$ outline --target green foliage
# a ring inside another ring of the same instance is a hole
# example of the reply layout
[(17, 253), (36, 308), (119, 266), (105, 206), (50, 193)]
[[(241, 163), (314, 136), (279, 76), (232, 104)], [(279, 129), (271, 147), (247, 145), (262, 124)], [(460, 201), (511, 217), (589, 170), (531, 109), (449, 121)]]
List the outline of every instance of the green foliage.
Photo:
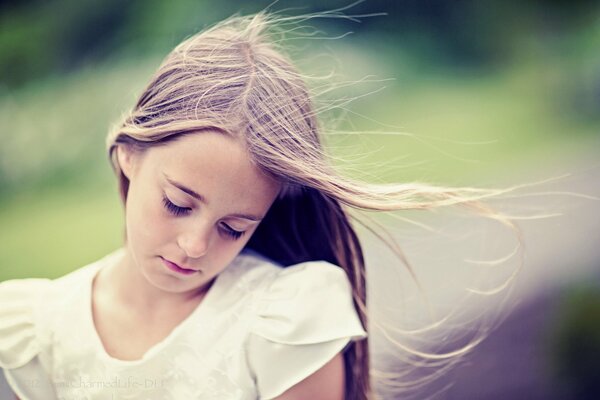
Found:
[[(286, 10), (289, 15), (328, 10), (351, 5), (353, 1), (333, 0), (324, 1), (286, 0), (273, 4), (270, 0), (237, 1), (221, 0), (218, 4), (202, 0), (178, 0), (174, 1), (152, 0), (69, 0), (31, 1), (0, 4), (0, 75), (5, 86), (15, 89), (32, 80), (69, 72), (91, 62), (101, 62), (121, 53), (145, 57), (148, 53), (162, 53), (187, 36), (206, 26), (235, 13), (254, 13), (271, 5), (273, 11)], [(501, 67), (513, 57), (523, 38), (532, 38), (543, 42), (548, 49), (560, 50), (560, 41), (592, 26), (596, 26), (600, 9), (598, 2), (583, 0), (572, 2), (561, 1), (473, 0), (454, 2), (443, 0), (404, 0), (400, 1), (370, 0), (349, 7), (344, 13), (352, 15), (383, 13), (388, 15), (361, 19), (360, 29), (356, 29), (356, 23), (340, 20), (328, 20), (329, 30), (356, 31), (358, 35), (373, 33), (391, 38), (398, 44), (416, 54), (428, 57), (430, 61), (455, 66), (478, 68)]]

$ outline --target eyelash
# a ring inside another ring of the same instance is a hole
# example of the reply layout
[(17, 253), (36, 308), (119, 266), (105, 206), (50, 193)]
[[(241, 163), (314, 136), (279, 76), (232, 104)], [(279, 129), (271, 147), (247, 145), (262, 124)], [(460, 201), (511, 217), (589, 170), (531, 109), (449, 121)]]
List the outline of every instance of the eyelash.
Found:
[[(192, 209), (177, 206), (170, 201), (166, 196), (163, 196), (163, 204), (166, 209), (172, 214), (176, 216), (181, 216), (179, 215), (187, 214)], [(222, 232), (230, 237), (235, 240), (239, 239), (246, 231), (237, 231), (224, 224), (222, 225), (223, 229)]]
[(183, 214), (187, 214), (190, 210), (189, 208), (185, 208), (177, 206), (170, 201), (166, 196), (163, 196), (163, 204), (166, 209), (172, 214), (176, 216), (182, 215)]

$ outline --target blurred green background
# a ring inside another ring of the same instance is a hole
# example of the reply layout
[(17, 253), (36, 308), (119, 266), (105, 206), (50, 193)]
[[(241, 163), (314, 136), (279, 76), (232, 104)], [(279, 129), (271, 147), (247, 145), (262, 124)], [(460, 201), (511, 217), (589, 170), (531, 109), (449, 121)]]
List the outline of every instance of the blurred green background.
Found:
[[(600, 142), (600, 2), (588, 0), (472, 1), (419, 0), (373, 1), (360, 2), (344, 12), (349, 15), (384, 13), (388, 15), (359, 18), (361, 23), (336, 18), (311, 20), (323, 36), (337, 39), (292, 41), (293, 54), (303, 72), (323, 71), (333, 66), (346, 80), (368, 77), (380, 80), (339, 91), (340, 96), (357, 96), (372, 91), (371, 95), (360, 98), (330, 115), (339, 119), (338, 130), (411, 132), (415, 136), (365, 135), (333, 135), (326, 141), (337, 154), (360, 159), (364, 166), (353, 165), (352, 172), (365, 169), (381, 180), (415, 180), (448, 185), (479, 184), (492, 187), (496, 182), (519, 176), (530, 167), (576, 159)], [(126, 111), (164, 57), (178, 42), (201, 29), (237, 12), (243, 14), (256, 12), (268, 6), (271, 1), (255, 1), (67, 0), (0, 0), (0, 273), (0, 280), (27, 277), (57, 277), (104, 255), (121, 244), (123, 219), (114, 178), (105, 152), (104, 139), (109, 128)], [(295, 14), (329, 10), (349, 5), (348, 1), (280, 1), (272, 6), (272, 10)], [(386, 167), (373, 165), (385, 161)]]

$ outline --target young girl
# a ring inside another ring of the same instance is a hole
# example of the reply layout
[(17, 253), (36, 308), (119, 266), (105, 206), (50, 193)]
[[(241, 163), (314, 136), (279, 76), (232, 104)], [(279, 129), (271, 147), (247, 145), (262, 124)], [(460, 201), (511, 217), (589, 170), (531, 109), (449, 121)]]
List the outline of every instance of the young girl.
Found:
[(315, 109), (303, 78), (267, 33), (275, 21), (263, 12), (251, 17), (233, 17), (184, 41), (168, 55), (124, 122), (107, 136), (108, 153), (118, 180), (127, 223), (124, 246), (105, 257), (56, 280), (29, 279), (0, 283), (0, 365), (12, 390), (21, 399), (360, 399), (371, 397), (366, 311), (365, 270), (361, 246), (349, 218), (348, 207), (365, 210), (390, 211), (462, 204), (475, 207), (485, 191), (434, 188), (416, 184), (375, 185), (358, 182), (337, 174), (323, 151)]

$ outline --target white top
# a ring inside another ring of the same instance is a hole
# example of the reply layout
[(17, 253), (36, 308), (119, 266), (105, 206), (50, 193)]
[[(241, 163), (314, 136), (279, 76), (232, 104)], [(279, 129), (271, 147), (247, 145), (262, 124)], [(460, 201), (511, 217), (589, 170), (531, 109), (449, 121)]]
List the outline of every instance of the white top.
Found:
[(283, 268), (253, 252), (241, 252), (217, 278), (198, 307), (163, 340), (149, 349), (141, 359), (133, 361), (118, 360), (107, 354), (95, 329), (91, 312), (92, 281), (99, 270), (123, 257), (123, 247), (99, 260), (55, 280), (41, 279), (21, 279), (0, 282), (0, 364), (13, 391), (23, 400), (76, 399), (272, 399), (317, 370), (345, 348), (350, 341), (367, 337), (353, 305), (350, 283), (341, 267), (323, 261), (302, 263)]

